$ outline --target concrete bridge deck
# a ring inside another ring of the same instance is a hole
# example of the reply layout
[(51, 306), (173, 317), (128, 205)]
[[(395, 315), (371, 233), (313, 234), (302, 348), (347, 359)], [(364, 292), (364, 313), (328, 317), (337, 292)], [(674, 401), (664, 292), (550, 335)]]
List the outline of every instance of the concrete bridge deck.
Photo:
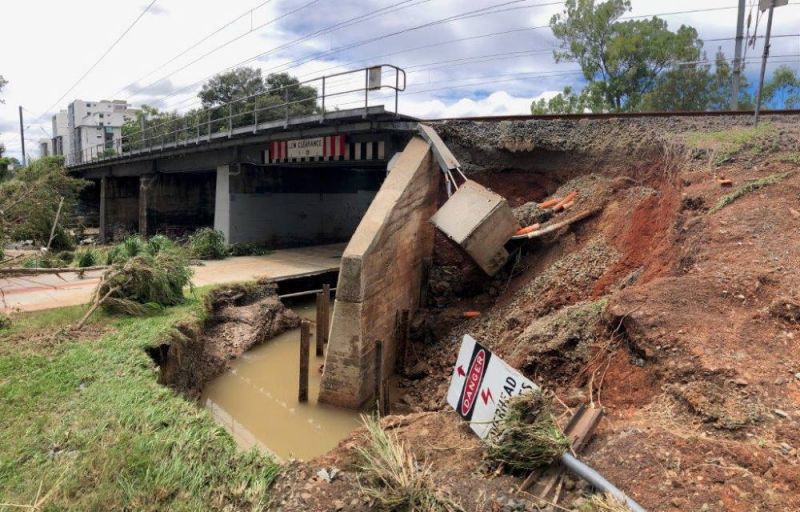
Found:
[[(207, 261), (192, 267), (195, 273), (192, 281), (195, 286), (199, 286), (251, 280), (263, 277), (278, 279), (308, 274), (308, 273), (338, 270), (345, 244), (326, 245), (278, 250), (263, 256), (230, 257), (224, 260)], [(88, 303), (100, 279), (102, 271), (89, 273), (82, 279), (75, 274), (30, 276), (8, 279), (0, 279), (0, 311), (6, 312), (17, 311), (32, 311), (84, 304)]]

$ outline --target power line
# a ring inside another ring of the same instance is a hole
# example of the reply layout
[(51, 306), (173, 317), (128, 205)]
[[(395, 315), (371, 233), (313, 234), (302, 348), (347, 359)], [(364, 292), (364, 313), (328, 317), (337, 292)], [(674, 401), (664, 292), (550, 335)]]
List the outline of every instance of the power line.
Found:
[[(411, 2), (418, 2), (412, 5), (418, 5), (432, 0), (403, 0), (393, 4), (369, 12), (323, 28), (306, 34), (289, 42), (272, 48), (243, 61), (206, 76), (199, 80), (180, 88), (173, 92), (158, 99), (157, 101), (162, 101), (167, 98), (171, 97), (189, 88), (199, 84), (212, 77), (216, 74), (223, 71), (232, 69), (250, 61), (255, 60), (261, 57), (292, 46), (317, 36), (332, 32), (350, 25), (361, 22), (381, 14), (386, 14), (386, 11), (393, 12), (392, 10)], [(167, 75), (143, 88), (143, 90), (172, 76), (174, 72)]]
[[(528, 0), (512, 0), (486, 7), (443, 18), (411, 27), (341, 46), (318, 55), (312, 58), (302, 58), (270, 68), (268, 71), (284, 68), (283, 72), (320, 57), (385, 39), (398, 35), (454, 21), (503, 12), (508, 9), (498, 10), (498, 8), (507, 6), (511, 4), (520, 3)], [(208, 78), (215, 75), (213, 74), (179, 89), (158, 99), (162, 101), (201, 83)], [(231, 69), (252, 61), (274, 51), (274, 49), (240, 62), (225, 69)], [(527, 8), (563, 4), (562, 1), (523, 6)], [(295, 65), (288, 68), (284, 66), (295, 63)], [(185, 104), (185, 100), (175, 105)]]
[(38, 117), (44, 116), (56, 106), (95, 68), (114, 48), (121, 41), (158, 0), (152, 0), (136, 18), (110, 46), (106, 50), (78, 80), (66, 91), (48, 108)]
[[(156, 68), (152, 69), (150, 72), (131, 82), (113, 94), (112, 97), (123, 91), (128, 87), (135, 84), (167, 66), (179, 58), (183, 56), (209, 39), (248, 15), (252, 16), (253, 12), (274, 0), (266, 0), (261, 3), (221, 26), (197, 41)], [(251, 28), (249, 33), (255, 30)]]
[[(312, 0), (307, 3), (275, 18), (231, 39), (203, 54), (166, 75), (142, 87), (142, 91), (165, 80), (171, 76), (183, 70), (200, 61), (257, 30), (261, 29), (303, 9), (321, 1), (319, 0)], [(133, 84), (128, 84), (123, 90)]]

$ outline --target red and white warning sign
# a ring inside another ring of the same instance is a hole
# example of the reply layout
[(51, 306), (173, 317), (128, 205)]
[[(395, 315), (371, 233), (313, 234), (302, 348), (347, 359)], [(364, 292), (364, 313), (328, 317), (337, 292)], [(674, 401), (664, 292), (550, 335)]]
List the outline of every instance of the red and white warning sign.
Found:
[(458, 413), (462, 418), (469, 422), (473, 431), (483, 439), (489, 435), (495, 423), (505, 412), (508, 399), (521, 393), (526, 390), (538, 390), (537, 386), (517, 371), (477, 342), (470, 335), (465, 335), (458, 355), (447, 396), (447, 401)]

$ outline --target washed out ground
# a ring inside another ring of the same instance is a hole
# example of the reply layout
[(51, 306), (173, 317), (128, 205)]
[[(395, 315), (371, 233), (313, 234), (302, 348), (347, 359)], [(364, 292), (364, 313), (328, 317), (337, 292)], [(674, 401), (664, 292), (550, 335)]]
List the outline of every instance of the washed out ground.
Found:
[[(739, 118), (708, 118), (492, 123), (452, 122), (436, 126), (446, 143), (455, 151), (469, 177), (503, 194), (514, 206), (579, 191), (577, 204), (551, 223), (600, 206), (600, 213), (550, 236), (513, 246), (512, 261), (496, 278), (488, 279), (442, 237), (437, 239), (427, 305), (414, 316), (411, 332), (414, 348), (407, 373), (394, 392), (392, 413), (382, 423), (421, 460), (432, 464), (434, 484), (468, 510), (533, 510), (548, 505), (532, 494), (515, 492), (525, 475), (500, 474), (484, 462), (481, 444), (445, 402), (446, 390), (462, 335), (469, 333), (558, 397), (561, 423), (582, 403), (605, 408), (607, 415), (581, 457), (652, 511), (800, 511), (800, 361), (796, 355), (800, 338), (800, 118), (778, 116), (755, 128)], [(364, 499), (353, 448), (367, 442), (361, 430), (324, 458), (290, 467), (278, 480), (275, 500), (282, 510), (370, 509), (374, 504)], [(559, 506), (572, 511), (586, 505), (587, 485), (569, 478), (561, 490)], [(330, 484), (316, 474), (319, 469), (334, 467), (344, 470)], [(480, 317), (466, 319), (464, 311), (480, 310)]]
[[(800, 362), (796, 356), (800, 322), (800, 274), (800, 116), (773, 117), (755, 130), (740, 118), (705, 118), (481, 123), (451, 122), (436, 127), (471, 177), (504, 195), (515, 206), (578, 190), (577, 203), (550, 223), (599, 207), (600, 213), (550, 236), (511, 247), (513, 257), (506, 270), (489, 280), (441, 236), (437, 240), (427, 302), (412, 320), (413, 351), (405, 373), (393, 391), (392, 414), (381, 423), (431, 469), (431, 485), (469, 511), (532, 510), (545, 505), (533, 495), (515, 492), (525, 475), (507, 475), (484, 463), (482, 445), (443, 400), (461, 337), (468, 332), (558, 397), (560, 422), (579, 404), (602, 406), (608, 413), (582, 457), (650, 511), (776, 511), (800, 509), (800, 429)], [(308, 462), (286, 462), (270, 489), (277, 465), (265, 456), (235, 453), (231, 439), (191, 402), (157, 384), (157, 368), (143, 349), (162, 345), (172, 325), (188, 316), (204, 317), (196, 298), (153, 318), (129, 320), (99, 316), (82, 335), (69, 335), (58, 329), (81, 312), (68, 309), (25, 316), (0, 343), (0, 404), (4, 416), (21, 420), (1, 426), (0, 502), (35, 503), (37, 493), (55, 508), (205, 509), (372, 510), (375, 506), (362, 491), (368, 480), (357, 469), (356, 448), (367, 443), (364, 429), (355, 432), (330, 453)], [(562, 489), (559, 507), (578, 510), (590, 489), (570, 478)], [(481, 311), (478, 318), (463, 318), (466, 310)]]

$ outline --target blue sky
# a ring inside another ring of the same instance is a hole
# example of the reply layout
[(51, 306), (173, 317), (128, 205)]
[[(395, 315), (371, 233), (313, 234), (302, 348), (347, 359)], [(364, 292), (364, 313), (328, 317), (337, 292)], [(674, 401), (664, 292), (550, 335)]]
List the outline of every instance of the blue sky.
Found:
[[(286, 70), (304, 79), (378, 63), (391, 63), (407, 69), (408, 88), (400, 97), (400, 111), (425, 118), (496, 114), (525, 114), (533, 98), (552, 96), (566, 85), (581, 86), (582, 80), (575, 64), (554, 62), (551, 51), (555, 43), (549, 28), (543, 28), (562, 5), (544, 0), (504, 1), (400, 0), (227, 0), (223, 2), (200, 2), (189, 0), (159, 0), (102, 62), (51, 110), (52, 106), (145, 8), (145, 0), (108, 1), (6, 0), (3, 8), (4, 29), (0, 36), (0, 73), (9, 81), (0, 110), (0, 139), (12, 157), (20, 154), (17, 106), (24, 106), (27, 152), (37, 156), (36, 140), (49, 136), (51, 114), (72, 100), (126, 99), (136, 105), (143, 103), (179, 110), (195, 107), (197, 85), (210, 75), (244, 61), (267, 72)], [(686, 23), (695, 27), (703, 40), (734, 37), (737, 0), (633, 0), (632, 16), (661, 14), (673, 30)], [(774, 35), (800, 34), (800, 5), (796, 2), (775, 10)], [(774, 59), (799, 69), (800, 36), (774, 39), (771, 55), (791, 55)], [(748, 50), (747, 76), (756, 82), (762, 40)], [(732, 58), (733, 39), (705, 43), (710, 57), (719, 46)], [(328, 92), (360, 82), (360, 78), (331, 80)], [(195, 48), (178, 57), (181, 52), (228, 22), (232, 23)], [(478, 12), (469, 18), (446, 21), (448, 17), (494, 6), (494, 12)], [(357, 104), (361, 97), (343, 96), (338, 99), (343, 109)], [(391, 94), (377, 95), (370, 102), (393, 104)], [(336, 25), (360, 16), (369, 16), (338, 29)], [(699, 9), (719, 9), (714, 11), (668, 14)], [(766, 22), (762, 19), (757, 32), (762, 35)]]

